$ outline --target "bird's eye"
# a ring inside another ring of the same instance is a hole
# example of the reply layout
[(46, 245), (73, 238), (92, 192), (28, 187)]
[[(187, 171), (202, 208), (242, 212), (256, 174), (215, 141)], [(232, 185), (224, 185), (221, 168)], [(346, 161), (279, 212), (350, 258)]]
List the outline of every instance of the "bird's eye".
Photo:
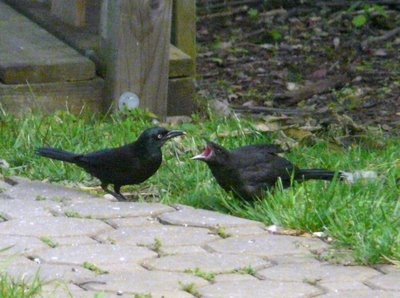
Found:
[(158, 134), (157, 137), (157, 139), (161, 140), (163, 137), (163, 135), (162, 134)]

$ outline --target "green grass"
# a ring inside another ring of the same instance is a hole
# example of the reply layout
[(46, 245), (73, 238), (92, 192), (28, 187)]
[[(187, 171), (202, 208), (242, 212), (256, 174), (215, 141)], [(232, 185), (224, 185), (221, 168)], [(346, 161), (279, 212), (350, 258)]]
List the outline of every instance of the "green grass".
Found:
[(42, 282), (38, 278), (34, 278), (31, 282), (26, 282), (22, 280), (15, 280), (6, 274), (0, 272), (0, 298), (29, 298), (38, 297), (41, 292), (42, 288)]
[[(337, 169), (350, 171), (357, 170), (371, 170), (378, 171), (382, 177), (374, 181), (362, 181), (352, 185), (336, 181), (330, 183), (310, 181), (306, 183), (294, 184), (291, 188), (282, 190), (278, 188), (272, 193), (267, 194), (265, 200), (258, 201), (253, 204), (243, 204), (219, 188), (205, 164), (189, 160), (192, 156), (199, 153), (205, 145), (205, 139), (211, 139), (229, 148), (233, 148), (247, 144), (276, 142), (280, 133), (261, 133), (255, 129), (255, 123), (245, 119), (224, 119), (211, 116), (206, 120), (194, 115), (193, 123), (181, 125), (173, 128), (186, 130), (187, 135), (184, 139), (170, 142), (164, 147), (164, 162), (158, 173), (141, 185), (125, 187), (123, 191), (148, 188), (158, 193), (163, 203), (181, 203), (203, 208), (218, 210), (251, 219), (259, 220), (267, 224), (275, 224), (290, 228), (301, 229), (309, 232), (324, 231), (335, 240), (337, 246), (353, 249), (356, 260), (362, 264), (372, 264), (391, 260), (400, 261), (400, 215), (399, 186), (396, 179), (400, 176), (399, 138), (385, 138), (379, 135), (370, 136), (366, 146), (355, 144), (347, 150), (325, 141), (332, 136), (321, 138), (312, 146), (298, 146), (285, 156), (300, 167)], [(128, 115), (115, 115), (102, 117), (88, 116), (75, 116), (62, 111), (51, 116), (43, 116), (31, 114), (19, 119), (5, 114), (0, 115), (0, 158), (7, 160), (11, 166), (4, 175), (22, 175), (32, 179), (47, 180), (76, 186), (79, 183), (93, 185), (93, 179), (78, 167), (36, 156), (35, 149), (41, 146), (51, 146), (78, 152), (88, 152), (102, 148), (118, 146), (134, 140), (143, 129), (153, 126), (151, 115), (141, 112), (134, 112)], [(376, 140), (384, 146), (371, 146)]]

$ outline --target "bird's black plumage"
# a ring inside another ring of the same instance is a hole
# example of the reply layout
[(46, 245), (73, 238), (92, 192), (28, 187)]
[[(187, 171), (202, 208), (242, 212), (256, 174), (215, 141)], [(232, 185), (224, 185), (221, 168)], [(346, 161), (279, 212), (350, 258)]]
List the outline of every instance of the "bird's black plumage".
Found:
[(241, 147), (231, 151), (213, 142), (208, 142), (206, 148), (203, 153), (192, 158), (206, 162), (219, 185), (226, 191), (231, 191), (240, 198), (247, 200), (252, 200), (258, 197), (261, 197), (264, 191), (274, 187), (280, 177), (284, 187), (289, 187), (292, 179), (299, 181), (311, 179), (328, 180), (332, 180), (336, 172), (326, 170), (316, 169), (300, 169), (287, 160), (276, 154), (283, 151), (277, 145), (252, 145)]
[[(107, 192), (112, 194), (119, 200), (123, 200), (127, 199), (120, 193), (121, 186), (141, 183), (153, 175), (157, 171), (161, 164), (162, 160), (162, 155), (161, 148), (167, 140), (185, 134), (180, 131), (169, 131), (164, 128), (156, 127), (145, 130), (134, 143), (111, 149), (107, 149), (86, 154), (77, 154), (53, 148), (46, 147), (38, 149), (37, 153), (42, 156), (75, 164), (101, 181), (102, 188)], [(107, 188), (109, 184), (114, 184), (114, 193)]]

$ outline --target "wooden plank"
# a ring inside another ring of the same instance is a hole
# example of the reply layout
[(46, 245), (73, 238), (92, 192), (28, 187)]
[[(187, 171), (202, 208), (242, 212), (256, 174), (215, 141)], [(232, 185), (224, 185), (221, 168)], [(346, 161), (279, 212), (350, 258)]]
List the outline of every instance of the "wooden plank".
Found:
[(104, 80), (98, 77), (93, 78), (95, 79), (75, 82), (59, 82), (47, 83), (7, 85), (0, 83), (0, 105), (7, 113), (18, 114), (23, 114), (33, 110), (39, 110), (46, 113), (51, 113), (60, 110), (67, 110), (75, 114), (79, 114), (83, 112), (92, 113), (105, 113), (107, 108), (104, 101)]
[(51, 5), (51, 13), (66, 23), (77, 27), (81, 27), (85, 26), (86, 20), (86, 0), (52, 0)]
[(102, 55), (106, 60), (107, 74), (106, 78), (107, 94), (116, 104), (121, 94), (127, 91), (135, 93), (140, 98), (140, 107), (148, 109), (162, 117), (166, 117), (167, 107), (167, 97), (169, 62), (169, 52), (172, 5), (172, 0), (137, 0), (133, 1), (125, 0), (108, 0), (107, 15), (102, 17), (107, 26), (102, 26), (102, 32), (105, 43), (104, 49), (106, 54)]
[(194, 112), (195, 108), (194, 97), (195, 92), (194, 83), (194, 79), (186, 77), (187, 78), (177, 78), (169, 80), (168, 97), (168, 104), (167, 113), (169, 116), (182, 115), (190, 115)]
[(89, 1), (87, 5), (86, 27), (78, 27), (67, 25), (58, 18), (54, 16), (50, 13), (50, 5), (46, 5), (46, 3), (39, 3), (28, 0), (2, 0), (4, 1), (42, 27), (82, 53), (89, 52), (98, 51), (99, 47), (98, 28), (99, 19), (100, 1)]
[(190, 56), (195, 60), (196, 54), (196, 0), (174, 0), (174, 21), (174, 28), (172, 37), (172, 41), (174, 45)]
[(95, 77), (95, 67), (93, 62), (86, 58), (28, 19), (18, 13), (9, 6), (0, 1), (0, 26), (1, 30), (0, 47), (0, 80), (7, 84), (15, 84), (28, 82), (32, 83), (62, 81), (73, 81), (89, 79)]
[(169, 58), (170, 63), (169, 68), (169, 78), (186, 77), (193, 76), (194, 74), (194, 62), (192, 58), (188, 55), (183, 52), (179, 49), (172, 45), (170, 45)]

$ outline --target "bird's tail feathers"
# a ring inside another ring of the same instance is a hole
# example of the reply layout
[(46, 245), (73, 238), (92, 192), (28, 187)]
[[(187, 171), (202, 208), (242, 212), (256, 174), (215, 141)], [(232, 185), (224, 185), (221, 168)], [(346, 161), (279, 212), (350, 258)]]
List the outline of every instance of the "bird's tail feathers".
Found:
[(339, 173), (332, 171), (321, 169), (301, 169), (297, 175), (298, 179), (308, 180), (312, 179), (321, 180), (326, 180), (330, 181), (334, 179), (335, 175), (336, 176), (341, 180), (344, 178), (340, 172)]
[(75, 162), (78, 155), (73, 153), (57, 149), (48, 147), (42, 147), (44, 148), (40, 148), (37, 150), (37, 154), (46, 157), (53, 159), (58, 160), (69, 162)]

